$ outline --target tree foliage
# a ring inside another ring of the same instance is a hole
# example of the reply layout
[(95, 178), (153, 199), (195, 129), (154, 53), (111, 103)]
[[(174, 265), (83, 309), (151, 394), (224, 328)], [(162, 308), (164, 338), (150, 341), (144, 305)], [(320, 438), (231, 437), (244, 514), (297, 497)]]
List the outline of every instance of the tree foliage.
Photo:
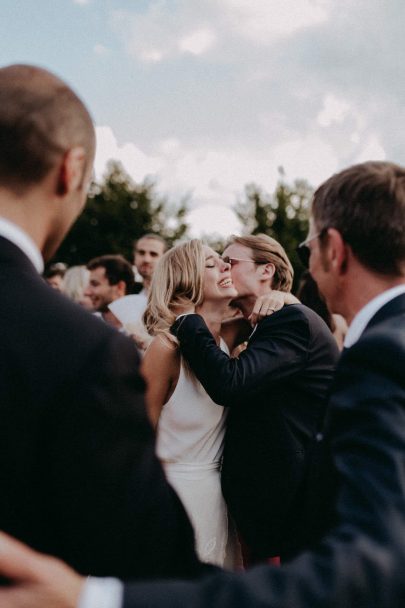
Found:
[(75, 224), (56, 254), (55, 259), (62, 260), (70, 265), (86, 263), (93, 257), (108, 253), (120, 253), (132, 262), (133, 241), (148, 232), (160, 234), (171, 244), (185, 234), (187, 227), (185, 216), (187, 209), (185, 201), (176, 206), (169, 204), (167, 200), (157, 195), (154, 183), (146, 181), (140, 184), (135, 184), (117, 161), (110, 161), (102, 184), (93, 183), (88, 198), (86, 208)]
[(304, 180), (295, 180), (292, 184), (288, 184), (285, 179), (284, 171), (280, 167), (279, 172), (280, 176), (274, 192), (270, 194), (266, 192), (259, 186), (255, 184), (248, 184), (245, 188), (245, 198), (237, 203), (235, 210), (242, 224), (244, 234), (253, 234), (264, 233), (274, 238), (282, 244), (286, 251), (296, 272), (296, 281), (303, 270), (299, 261), (296, 251), (297, 245), (305, 239), (308, 229), (309, 203), (313, 193), (311, 186)]

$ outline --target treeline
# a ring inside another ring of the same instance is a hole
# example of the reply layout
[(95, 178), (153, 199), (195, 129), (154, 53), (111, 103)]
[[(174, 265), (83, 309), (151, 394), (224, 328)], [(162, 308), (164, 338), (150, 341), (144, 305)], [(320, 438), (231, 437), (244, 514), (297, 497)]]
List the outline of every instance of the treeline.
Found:
[[(166, 238), (170, 244), (188, 236), (188, 226), (186, 220), (188, 208), (186, 199), (174, 204), (158, 194), (154, 183), (147, 181), (137, 185), (124, 170), (120, 163), (111, 160), (102, 183), (92, 183), (86, 207), (54, 258), (70, 265), (86, 263), (90, 258), (107, 253), (120, 253), (132, 261), (132, 242), (146, 232), (155, 232)], [(301, 270), (295, 250), (299, 242), (304, 240), (308, 226), (309, 204), (313, 190), (305, 180), (297, 180), (292, 183), (286, 181), (283, 170), (279, 168), (279, 180), (273, 193), (269, 193), (254, 183), (246, 185), (243, 196), (235, 203), (234, 210), (241, 221), (243, 234), (265, 233), (279, 240), (285, 248), (299, 275)], [(224, 244), (212, 239), (208, 234), (207, 239), (217, 250)]]

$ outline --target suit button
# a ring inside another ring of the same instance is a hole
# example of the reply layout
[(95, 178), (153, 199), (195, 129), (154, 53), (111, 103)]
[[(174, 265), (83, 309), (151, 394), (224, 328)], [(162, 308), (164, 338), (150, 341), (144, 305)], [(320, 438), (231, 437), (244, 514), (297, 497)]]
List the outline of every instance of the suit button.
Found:
[(321, 442), (323, 439), (323, 434), (321, 433), (317, 433), (315, 437), (315, 438), (317, 442)]

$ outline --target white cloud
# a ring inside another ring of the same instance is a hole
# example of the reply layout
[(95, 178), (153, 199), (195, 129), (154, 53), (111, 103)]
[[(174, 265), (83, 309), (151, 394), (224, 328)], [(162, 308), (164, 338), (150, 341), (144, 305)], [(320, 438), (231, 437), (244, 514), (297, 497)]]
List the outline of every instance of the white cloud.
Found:
[(119, 144), (111, 128), (107, 126), (98, 126), (96, 129), (96, 137), (97, 143), (94, 167), (97, 180), (100, 180), (105, 170), (107, 162), (111, 159), (117, 160), (122, 163), (126, 170), (132, 177), (135, 181), (140, 182), (147, 176), (156, 174), (160, 168), (159, 160), (144, 153), (132, 143)]
[(336, 97), (332, 94), (327, 94), (323, 100), (323, 107), (318, 115), (317, 120), (318, 124), (323, 127), (329, 127), (333, 123), (342, 123), (350, 109), (350, 105), (345, 101)]
[(111, 158), (119, 160), (134, 180), (140, 182), (148, 175), (154, 177), (157, 181), (159, 191), (178, 201), (187, 194), (191, 195), (190, 207), (206, 206), (231, 208), (243, 191), (246, 184), (254, 182), (263, 187), (269, 192), (273, 191), (278, 179), (278, 166), (283, 165), (288, 179), (303, 176), (316, 186), (337, 169), (337, 158), (330, 146), (312, 135), (305, 139), (296, 138), (285, 142), (268, 150), (254, 151), (243, 148), (213, 147), (206, 144), (195, 147), (190, 147), (173, 138), (158, 142), (152, 155), (147, 154), (134, 143), (119, 144), (111, 127), (97, 127), (97, 149), (95, 165), (96, 178), (100, 180), (107, 162)]
[(164, 53), (161, 51), (157, 49), (149, 49), (147, 50), (141, 50), (139, 56), (141, 60), (147, 63), (157, 63), (161, 61), (164, 57)]
[[(391, 158), (400, 163), (404, 162), (405, 150), (399, 125), (405, 115), (405, 99), (401, 60), (405, 47), (401, 24), (405, 15), (405, 4), (394, 0), (389, 8), (376, 0), (208, 0), (151, 0), (135, 11), (115, 13), (116, 33), (125, 37), (126, 48), (135, 59), (134, 73), (138, 69), (141, 85), (131, 101), (133, 107), (140, 108), (139, 119), (135, 113), (128, 130), (128, 138), (137, 154), (137, 167), (144, 166), (158, 178), (158, 190), (176, 199), (190, 192), (192, 208), (204, 207), (209, 216), (213, 208), (231, 208), (247, 183), (254, 182), (271, 192), (278, 178), (277, 167), (284, 166), (287, 181), (305, 177), (314, 187), (347, 164), (370, 159)], [(122, 155), (125, 147), (114, 143)], [(147, 71), (138, 63), (150, 63)], [(167, 61), (164, 71), (158, 64)]]
[(124, 37), (129, 53), (139, 60), (155, 62), (189, 53), (199, 56), (211, 50), (216, 43), (228, 52), (232, 49), (237, 51), (240, 38), (251, 44), (268, 46), (279, 39), (293, 34), (305, 28), (321, 24), (328, 19), (331, 0), (204, 0), (179, 0), (175, 3), (169, 2), (150, 2), (144, 12), (137, 12), (126, 10), (114, 10), (113, 15), (113, 22), (118, 33)]
[(106, 55), (111, 51), (107, 47), (100, 43), (98, 43), (94, 45), (93, 50), (96, 55), (102, 56)]
[(79, 5), (83, 5), (83, 6), (88, 4), (92, 1), (90, 0), (73, 0), (74, 3)]
[(215, 35), (212, 30), (207, 28), (203, 28), (195, 31), (179, 40), (178, 47), (180, 51), (184, 52), (188, 52), (194, 55), (200, 55), (206, 52), (212, 48), (215, 42)]
[(284, 168), (287, 178), (304, 177), (314, 186), (318, 185), (338, 169), (338, 158), (336, 152), (332, 146), (317, 136), (309, 135), (306, 137), (293, 139), (282, 143), (275, 147), (273, 151), (273, 156), (279, 160), (279, 164)]
[(273, 43), (275, 38), (290, 35), (304, 28), (325, 22), (328, 18), (328, 7), (330, 3), (311, 0), (248, 0), (222, 0), (217, 4), (221, 6), (234, 30), (254, 43), (267, 44)]
[(241, 229), (241, 225), (235, 213), (230, 209), (222, 205), (209, 205), (203, 205), (191, 211), (187, 215), (187, 221), (190, 225), (189, 235), (193, 238), (197, 238), (217, 234), (223, 237), (228, 237), (232, 234), (236, 233), (240, 234)]
[(387, 155), (381, 143), (376, 135), (370, 135), (363, 145), (361, 150), (354, 162), (359, 163), (368, 161), (372, 160), (377, 161), (383, 161), (387, 159)]
[(204, 14), (204, 10), (199, 9), (195, 0), (191, 0), (188, 4), (181, 0), (177, 9), (169, 3), (161, 2), (151, 3), (145, 13), (137, 13), (121, 10), (114, 11), (112, 15), (112, 22), (118, 34), (124, 37), (127, 49), (130, 55), (141, 61), (155, 63), (171, 57), (179, 57), (184, 54), (201, 55), (212, 49), (216, 40), (216, 35), (214, 29), (209, 23), (210, 19), (206, 19), (204, 15), (200, 19), (199, 15)]

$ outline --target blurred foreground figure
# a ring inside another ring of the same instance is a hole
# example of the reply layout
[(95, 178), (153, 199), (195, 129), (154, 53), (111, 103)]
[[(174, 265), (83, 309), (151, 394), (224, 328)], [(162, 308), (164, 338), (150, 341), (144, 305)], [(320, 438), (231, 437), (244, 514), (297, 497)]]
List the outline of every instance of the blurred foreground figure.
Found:
[(65, 83), (45, 70), (30, 66), (11, 66), (0, 70), (0, 282), (2, 286), (0, 366), (0, 471), (2, 498), (0, 502), (0, 527), (37, 548), (63, 558), (82, 573), (138, 577), (194, 575), (200, 568), (195, 555), (192, 530), (178, 499), (166, 482), (161, 468), (154, 454), (154, 434), (147, 417), (143, 401), (144, 383), (139, 373), (139, 356), (134, 343), (48, 287), (41, 277), (44, 262), (52, 257), (66, 233), (83, 208), (92, 172), (95, 142), (92, 121), (84, 105)]

